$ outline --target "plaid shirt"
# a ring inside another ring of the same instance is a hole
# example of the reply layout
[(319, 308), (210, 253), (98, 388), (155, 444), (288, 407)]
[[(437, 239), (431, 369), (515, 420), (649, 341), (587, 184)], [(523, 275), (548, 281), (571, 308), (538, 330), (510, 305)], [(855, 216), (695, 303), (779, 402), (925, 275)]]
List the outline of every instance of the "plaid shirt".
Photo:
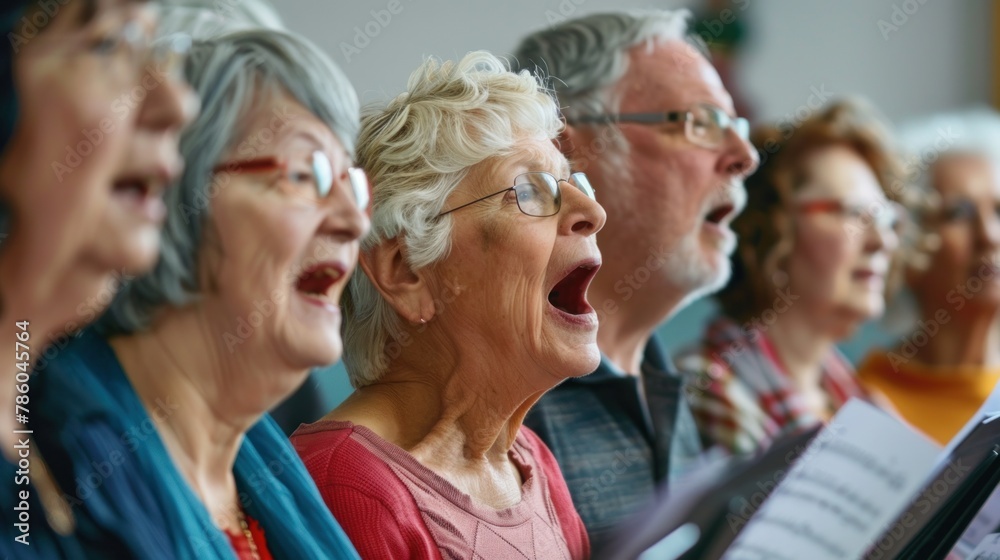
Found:
[[(730, 319), (720, 317), (707, 327), (701, 346), (680, 352), (674, 361), (689, 378), (685, 392), (704, 444), (708, 446), (718, 445), (734, 454), (748, 454), (767, 446), (777, 437), (806, 430), (822, 422), (809, 408), (779, 359), (772, 344), (762, 332), (746, 332)], [(831, 410), (837, 410), (852, 397), (873, 400), (855, 379), (853, 367), (835, 347), (821, 364), (821, 387)]]
[(652, 338), (646, 346), (641, 376), (624, 374), (604, 359), (594, 373), (583, 377), (568, 379), (544, 395), (531, 410), (524, 423), (538, 434), (555, 455), (570, 491), (574, 505), (585, 524), (595, 559), (601, 556), (601, 552), (615, 535), (619, 525), (655, 497), (657, 489), (696, 466), (701, 449), (696, 425), (682, 395), (683, 380), (670, 364), (656, 340)]

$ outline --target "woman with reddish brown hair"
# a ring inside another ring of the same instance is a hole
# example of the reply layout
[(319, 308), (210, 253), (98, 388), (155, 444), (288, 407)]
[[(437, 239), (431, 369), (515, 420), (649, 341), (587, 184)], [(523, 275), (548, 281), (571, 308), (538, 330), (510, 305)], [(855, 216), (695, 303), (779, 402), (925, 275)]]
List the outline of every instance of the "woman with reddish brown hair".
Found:
[(900, 167), (888, 146), (887, 135), (871, 108), (854, 100), (833, 103), (792, 128), (786, 125), (756, 129), (751, 140), (761, 153), (761, 167), (747, 180), (748, 206), (732, 225), (741, 242), (732, 258), (733, 278), (717, 296), (723, 315), (709, 324), (699, 345), (680, 354), (676, 363), (692, 376), (686, 392), (705, 445), (718, 445), (735, 454), (754, 452), (784, 433), (793, 433), (825, 421), (851, 397), (871, 398), (855, 381), (852, 366), (836, 348), (836, 343), (850, 336), (858, 325), (883, 314), (887, 279), (903, 213), (887, 192)]

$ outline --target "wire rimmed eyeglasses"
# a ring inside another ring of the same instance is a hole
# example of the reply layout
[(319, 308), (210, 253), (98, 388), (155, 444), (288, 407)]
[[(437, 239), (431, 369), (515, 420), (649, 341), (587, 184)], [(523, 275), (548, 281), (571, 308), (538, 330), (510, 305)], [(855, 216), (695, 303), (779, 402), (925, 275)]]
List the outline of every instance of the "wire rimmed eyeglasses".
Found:
[(572, 173), (569, 178), (561, 179), (547, 172), (527, 172), (517, 176), (514, 181), (514, 185), (474, 200), (438, 214), (438, 218), (495, 196), (511, 191), (515, 192), (518, 208), (524, 214), (535, 217), (547, 217), (557, 214), (561, 208), (562, 199), (560, 186), (560, 182), (566, 182), (578, 189), (592, 200), (596, 200), (595, 191), (584, 173), (580, 172)]

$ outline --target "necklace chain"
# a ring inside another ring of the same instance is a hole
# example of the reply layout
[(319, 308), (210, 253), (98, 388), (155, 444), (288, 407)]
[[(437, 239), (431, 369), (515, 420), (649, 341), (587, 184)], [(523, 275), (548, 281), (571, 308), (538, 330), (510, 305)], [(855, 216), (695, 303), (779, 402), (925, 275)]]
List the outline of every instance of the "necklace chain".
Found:
[(238, 505), (237, 510), (237, 514), (242, 531), (248, 543), (252, 558), (255, 560), (260, 560), (261, 558), (256, 544), (251, 531), (250, 531), (248, 523), (242, 507)]

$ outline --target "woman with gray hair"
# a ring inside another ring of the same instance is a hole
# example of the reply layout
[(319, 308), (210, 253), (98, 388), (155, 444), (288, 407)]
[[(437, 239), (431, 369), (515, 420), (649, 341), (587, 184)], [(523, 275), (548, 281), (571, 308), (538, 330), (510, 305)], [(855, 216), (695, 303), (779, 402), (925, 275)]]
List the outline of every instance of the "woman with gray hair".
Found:
[(918, 173), (913, 188), (903, 192), (920, 229), (907, 248), (909, 255), (904, 277), (907, 289), (890, 304), (889, 315), (893, 323), (904, 323), (907, 331), (894, 349), (871, 352), (859, 368), (859, 376), (866, 385), (885, 394), (908, 422), (943, 444), (952, 439), (988, 397), (1000, 379), (1000, 115), (988, 108), (931, 117), (900, 128), (899, 136), (911, 159), (911, 170)]
[(599, 361), (596, 312), (586, 301), (586, 291), (601, 262), (594, 236), (606, 219), (584, 175), (572, 172), (553, 142), (561, 126), (555, 102), (529, 73), (514, 74), (489, 53), (475, 52), (456, 63), (428, 61), (410, 77), (406, 92), (363, 120), (358, 156), (374, 181), (373, 234), (364, 241), (360, 261), (364, 274), (353, 277), (346, 299), (345, 359), (355, 393), (319, 422), (299, 428), (291, 438), (326, 501), (362, 555), (373, 558), (581, 558), (590, 555), (587, 536), (553, 456), (535, 434), (521, 425), (526, 412), (544, 392), (566, 378), (591, 373)]
[(81, 537), (101, 544), (108, 557), (248, 558), (356, 558), (356, 553), (322, 501), (290, 444), (266, 412), (302, 384), (310, 368), (335, 362), (341, 354), (339, 297), (356, 263), (359, 240), (367, 230), (368, 180), (351, 162), (358, 125), (358, 102), (351, 86), (337, 67), (311, 43), (279, 31), (249, 30), (195, 43), (185, 72), (202, 99), (203, 112), (181, 139), (181, 152), (187, 163), (179, 185), (168, 193), (162, 256), (152, 273), (130, 281), (96, 330), (87, 331), (47, 364), (31, 389), (39, 422), (34, 429), (84, 519)]

